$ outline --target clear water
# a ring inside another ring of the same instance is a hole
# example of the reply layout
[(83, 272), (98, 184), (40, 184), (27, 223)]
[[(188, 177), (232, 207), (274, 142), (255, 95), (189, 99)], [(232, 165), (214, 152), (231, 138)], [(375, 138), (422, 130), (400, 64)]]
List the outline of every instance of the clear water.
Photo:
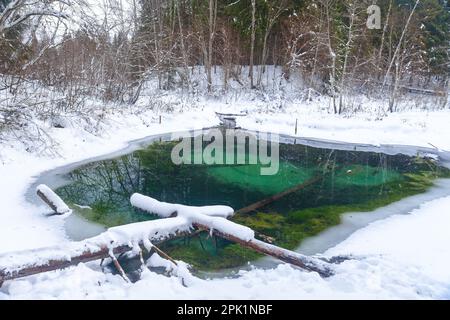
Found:
[[(276, 176), (260, 176), (260, 165), (213, 165), (185, 165), (177, 166), (172, 163), (170, 155), (174, 142), (156, 142), (146, 148), (115, 159), (96, 162), (83, 166), (67, 174), (68, 184), (56, 190), (80, 216), (108, 227), (157, 218), (133, 209), (129, 203), (130, 196), (136, 192), (148, 195), (161, 201), (199, 206), (204, 205), (228, 205), (237, 210), (273, 195), (300, 185), (314, 178), (316, 182), (303, 189), (288, 195), (254, 212), (236, 216), (234, 220), (253, 228), (274, 240), (276, 244), (289, 248), (297, 247), (304, 239), (339, 223), (339, 213), (351, 211), (368, 211), (412, 195), (424, 192), (432, 185), (434, 179), (449, 175), (448, 170), (437, 166), (433, 161), (402, 155), (390, 155), (368, 152), (345, 151), (315, 148), (302, 145), (280, 144), (280, 170)], [(211, 238), (204, 234), (193, 237), (178, 239), (164, 244), (163, 248), (175, 258), (185, 260), (200, 269), (211, 270), (238, 266), (259, 256), (223, 240)]]

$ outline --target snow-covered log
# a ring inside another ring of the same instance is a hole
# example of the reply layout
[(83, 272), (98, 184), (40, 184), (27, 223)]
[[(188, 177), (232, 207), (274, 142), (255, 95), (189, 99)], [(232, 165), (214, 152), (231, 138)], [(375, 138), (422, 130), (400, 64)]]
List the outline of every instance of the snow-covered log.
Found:
[[(232, 216), (233, 209), (225, 206), (195, 207), (165, 203), (136, 193), (132, 198), (132, 204), (145, 211), (161, 215), (166, 219), (142, 222), (111, 228), (98, 236), (79, 242), (71, 242), (60, 246), (31, 250), (0, 255), (0, 286), (5, 281), (24, 277), (45, 272), (62, 269), (81, 263), (112, 257), (116, 255), (131, 251), (137, 254), (141, 253), (141, 248), (152, 249), (155, 243), (159, 243), (168, 239), (191, 232), (193, 227), (208, 231), (217, 236), (239, 244), (245, 247), (297, 266), (306, 270), (316, 272), (325, 277), (333, 274), (329, 264), (321, 260), (305, 256), (255, 239), (254, 231), (247, 227), (232, 222), (224, 218)], [(61, 205), (55, 205), (57, 195), (47, 187), (40, 186), (39, 190), (49, 199), (48, 204), (52, 203), (58, 209)]]
[(42, 184), (36, 188), (36, 192), (39, 197), (55, 212), (55, 214), (61, 215), (64, 214), (69, 213), (72, 211), (71, 210), (60, 197), (47, 186)]
[[(257, 252), (266, 255), (276, 258), (282, 261), (312, 272), (317, 272), (323, 277), (328, 277), (334, 274), (327, 262), (300, 254), (289, 250), (278, 247), (253, 238), (248, 241), (244, 241), (241, 237), (226, 233), (216, 230), (212, 230), (213, 234), (219, 237), (239, 244), (247, 248), (252, 249)], [(205, 230), (210, 230), (209, 226), (198, 223), (194, 223), (194, 227)]]
[(163, 241), (190, 231), (191, 227), (187, 220), (181, 217), (172, 218), (150, 221), (126, 225), (109, 229), (105, 232), (95, 237), (79, 242), (72, 242), (64, 245), (46, 248), (9, 253), (0, 255), (0, 284), (4, 281), (20, 278), (40, 273), (62, 269), (81, 263), (107, 258), (111, 256), (131, 251), (139, 252), (141, 247), (151, 250), (154, 244), (159, 243)]
[(193, 212), (204, 215), (208, 216), (228, 218), (232, 216), (234, 212), (233, 208), (226, 206), (214, 206), (194, 207), (177, 204), (173, 204), (162, 202), (146, 196), (136, 193), (131, 196), (130, 202), (133, 206), (144, 211), (157, 215), (164, 218), (173, 216), (178, 212)]
[(194, 207), (184, 206), (159, 202), (158, 200), (145, 196), (136, 194), (132, 196), (132, 205), (139, 204), (138, 208), (147, 212), (155, 214), (161, 212), (163, 217), (167, 215), (168, 212), (172, 212), (171, 216), (181, 217), (187, 219), (194, 227), (209, 231), (217, 236), (239, 244), (245, 247), (294, 265), (306, 270), (316, 272), (325, 277), (331, 276), (333, 273), (328, 263), (318, 259), (310, 257), (269, 244), (254, 238), (254, 231), (247, 227), (232, 222), (222, 217), (215, 217), (197, 213), (198, 207)]
[(232, 222), (226, 219), (227, 217), (231, 217), (234, 212), (233, 208), (226, 206), (214, 206), (198, 207), (167, 203), (139, 194), (133, 194), (130, 200), (132, 205), (137, 208), (149, 213), (155, 214), (161, 217), (175, 216), (182, 217), (188, 220), (191, 224), (198, 223), (209, 226), (212, 229), (221, 231), (221, 232), (234, 234), (239, 237), (244, 241), (248, 241), (254, 238), (254, 231), (249, 228)]

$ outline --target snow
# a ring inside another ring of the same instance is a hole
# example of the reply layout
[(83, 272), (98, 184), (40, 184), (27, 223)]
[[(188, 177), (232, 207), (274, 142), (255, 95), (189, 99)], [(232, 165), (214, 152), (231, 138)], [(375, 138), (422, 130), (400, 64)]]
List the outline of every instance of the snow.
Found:
[(187, 206), (179, 204), (172, 204), (159, 201), (150, 197), (135, 193), (131, 196), (130, 201), (133, 206), (147, 212), (152, 213), (164, 218), (169, 217), (173, 214), (177, 213), (178, 214), (188, 211), (194, 211), (200, 214), (210, 216), (214, 216), (227, 218), (231, 217), (234, 213), (233, 207), (225, 206), (211, 206), (197, 207)]
[(191, 227), (188, 220), (182, 217), (178, 217), (174, 218), (170, 218), (130, 224), (111, 228), (98, 237), (109, 238), (116, 244), (123, 244), (144, 242), (147, 239), (159, 240), (164, 239), (171, 235), (174, 235), (179, 232), (189, 231), (190, 227)]
[(48, 186), (41, 184), (36, 189), (37, 192), (41, 192), (51, 203), (51, 204), (55, 206), (56, 210), (56, 213), (61, 214), (71, 213), (71, 210), (57, 194), (51, 190)]
[[(238, 277), (219, 279), (195, 279), (186, 288), (177, 276), (170, 277), (150, 272), (144, 272), (141, 280), (133, 284), (124, 282), (120, 276), (102, 272), (97, 263), (83, 264), (60, 271), (42, 274), (15, 281), (7, 281), (0, 290), (0, 299), (187, 299), (314, 299), (318, 298), (359, 299), (450, 299), (450, 274), (447, 267), (450, 262), (450, 232), (446, 231), (450, 223), (450, 196), (424, 203), (407, 215), (397, 215), (372, 223), (325, 253), (325, 255), (352, 254), (357, 259), (347, 261), (336, 267), (336, 275), (324, 280), (316, 273), (307, 273), (285, 264), (267, 270), (256, 268), (238, 273)], [(106, 111), (103, 121), (95, 132), (84, 130), (73, 123), (62, 129), (55, 128), (43, 121), (36, 121), (55, 141), (58, 154), (42, 154), (27, 151), (27, 146), (12, 139), (3, 141), (0, 146), (0, 200), (2, 207), (0, 214), (0, 251), (4, 256), (6, 252), (55, 246), (69, 246), (64, 227), (64, 220), (57, 216), (47, 217), (48, 207), (24, 201), (29, 187), (40, 173), (60, 166), (109, 153), (126, 147), (129, 141), (160, 133), (210, 127), (220, 123), (214, 112), (233, 113), (248, 112), (249, 116), (238, 119), (238, 125), (248, 129), (294, 134), (296, 118), (299, 123), (298, 136), (376, 145), (393, 144), (425, 147), (442, 151), (450, 151), (450, 110), (434, 111), (405, 110), (380, 119), (375, 112), (358, 113), (351, 117), (328, 114), (327, 101), (320, 99), (312, 103), (300, 102), (288, 104), (282, 109), (263, 106), (250, 98), (246, 101), (232, 101), (224, 102), (200, 100), (193, 108), (185, 107), (172, 113), (148, 109), (139, 113), (124, 111)], [(115, 239), (121, 239), (139, 231), (123, 229), (110, 230)], [(228, 229), (224, 217), (207, 217), (215, 227)], [(25, 257), (15, 255), (12, 264), (27, 261)], [(65, 256), (67, 252), (53, 252), (47, 254)], [(376, 103), (363, 101), (377, 110)], [(161, 211), (168, 215), (170, 210), (165, 206)], [(163, 118), (162, 124), (157, 123), (160, 114)], [(243, 231), (244, 236), (251, 236)]]
[[(369, 228), (365, 228), (357, 231), (336, 247), (327, 251), (326, 255), (346, 254), (350, 253), (356, 255), (381, 255), (394, 261), (408, 265), (415, 266), (419, 272), (437, 281), (450, 282), (450, 273), (447, 260), (450, 256), (450, 248), (448, 244), (450, 221), (450, 196), (425, 203), (417, 209), (411, 211), (410, 215), (396, 215), (383, 220), (372, 223)], [(364, 246), (358, 245), (363, 242)]]
[[(251, 229), (245, 226), (234, 223), (221, 216), (229, 216), (234, 210), (229, 207), (203, 207), (185, 206), (174, 204), (162, 203), (153, 198), (137, 194), (132, 195), (132, 205), (137, 204), (142, 209), (151, 213), (161, 212), (163, 217), (167, 217), (170, 212), (176, 212), (177, 216), (186, 219), (190, 225), (208, 229), (212, 235), (215, 230), (225, 235), (229, 235), (247, 243), (251, 241), (258, 242), (255, 238), (255, 232)], [(315, 269), (320, 268), (326, 274), (332, 273), (328, 265), (321, 260), (312, 258), (307, 261), (303, 255), (273, 246), (265, 243), (266, 247), (272, 247), (272, 250), (283, 251), (283, 256), (290, 256), (300, 261), (305, 261), (304, 264)], [(161, 226), (163, 224), (166, 219), (161, 219)], [(202, 210), (207, 214), (202, 214)], [(131, 233), (128, 237), (132, 237)]]
[[(41, 123), (42, 127), (52, 136), (58, 148), (58, 154), (34, 153), (28, 152), (30, 146), (13, 140), (5, 140), (0, 143), (0, 199), (2, 203), (0, 242), (0, 253), (13, 251), (52, 246), (68, 240), (64, 228), (64, 219), (60, 216), (48, 217), (48, 206), (37, 200), (36, 204), (25, 201), (24, 197), (39, 174), (51, 169), (93, 157), (104, 155), (127, 147), (129, 141), (173, 131), (197, 129), (220, 123), (214, 116), (204, 117), (200, 111), (181, 115), (163, 114), (163, 124), (159, 124), (154, 111), (149, 111), (125, 117), (123, 113), (110, 111), (105, 122), (101, 127), (100, 131), (95, 134), (84, 130), (74, 124), (64, 129), (53, 128), (45, 123)], [(36, 197), (33, 190), (32, 197)]]
[(193, 223), (197, 223), (209, 227), (211, 232), (215, 230), (225, 234), (229, 234), (235, 236), (240, 239), (247, 242), (254, 239), (255, 234), (253, 230), (247, 227), (239, 225), (228, 220), (224, 218), (218, 217), (210, 217), (199, 214), (193, 212), (188, 214), (188, 218), (189, 217)]
[(208, 206), (202, 207), (188, 206), (177, 204), (164, 203), (150, 197), (138, 194), (134, 194), (131, 198), (131, 204), (136, 207), (148, 212), (156, 214), (164, 218), (170, 216), (175, 213), (179, 217), (185, 218), (192, 224), (197, 223), (208, 227), (211, 231), (215, 230), (224, 233), (233, 235), (247, 242), (255, 238), (254, 231), (247, 227), (236, 224), (226, 219), (234, 214), (233, 208), (226, 206)]
[(79, 242), (69, 242), (59, 246), (55, 246), (47, 248), (8, 253), (0, 255), (0, 269), (8, 272), (12, 272), (22, 267), (44, 265), (53, 260), (71, 261), (75, 257), (87, 252), (93, 253), (104, 248), (109, 248), (109, 250), (126, 245), (136, 250), (141, 242), (149, 250), (152, 246), (151, 241), (156, 241), (165, 239), (180, 232), (188, 231), (191, 227), (190, 223), (185, 218), (177, 217), (131, 224), (110, 228), (105, 232), (95, 237)]
[(242, 240), (247, 242), (254, 239), (254, 231), (247, 227), (239, 225), (228, 220), (224, 218), (218, 217), (210, 217), (198, 214), (191, 212), (188, 216), (193, 223), (197, 223), (209, 227), (211, 232), (215, 230), (225, 234), (229, 234), (237, 237)]
[(161, 258), (158, 254), (154, 253), (148, 260), (146, 264), (149, 267), (161, 267), (165, 268), (166, 272), (167, 272), (175, 276), (180, 278), (182, 285), (187, 286), (192, 286), (198, 279), (192, 275), (189, 270), (189, 265), (181, 261), (176, 261), (176, 265), (172, 262), (168, 260)]
[(238, 125), (244, 128), (252, 130), (268, 130), (284, 134), (294, 135), (296, 118), (298, 121), (298, 135), (302, 137), (311, 137), (335, 141), (342, 141), (354, 143), (378, 145), (386, 144), (391, 145), (403, 145), (416, 146), (442, 150), (450, 150), (450, 140), (446, 134), (450, 115), (449, 110), (439, 112), (411, 111), (390, 114), (381, 121), (370, 115), (366, 114), (355, 115), (350, 118), (312, 111), (316, 104), (302, 106), (303, 110), (291, 110), (292, 112), (277, 114), (268, 113), (258, 114), (253, 117), (237, 118)]

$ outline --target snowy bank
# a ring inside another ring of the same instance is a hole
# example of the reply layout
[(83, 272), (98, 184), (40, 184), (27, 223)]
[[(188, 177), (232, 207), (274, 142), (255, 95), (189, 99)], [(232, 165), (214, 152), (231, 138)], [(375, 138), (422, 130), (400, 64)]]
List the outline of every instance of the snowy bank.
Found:
[[(450, 260), (450, 233), (445, 231), (449, 223), (450, 196), (424, 204), (410, 215), (392, 217), (371, 224), (328, 252), (327, 255), (354, 254), (362, 258), (343, 263), (335, 276), (325, 280), (313, 273), (306, 273), (283, 264), (272, 270), (257, 269), (240, 273), (240, 277), (236, 279), (197, 280), (188, 288), (183, 287), (179, 280), (147, 272), (136, 284), (126, 284), (121, 277), (103, 273), (96, 264), (81, 265), (66, 270), (30, 277), (19, 281), (7, 282), (0, 291), (0, 298), (93, 298), (142, 298), (173, 299), (180, 298), (267, 299), (286, 298), (290, 299), (311, 298), (410, 298), (415, 299), (450, 298), (450, 278), (446, 266)], [(95, 135), (76, 127), (54, 128), (44, 123), (41, 124), (57, 143), (58, 155), (48, 156), (28, 152), (23, 144), (13, 141), (3, 142), (0, 151), (0, 199), (3, 207), (1, 213), (0, 252), (46, 247), (67, 242), (64, 230), (64, 220), (60, 217), (47, 217), (48, 208), (25, 201), (25, 193), (40, 173), (64, 165), (108, 153), (125, 147), (128, 141), (155, 134), (208, 127), (219, 124), (214, 112), (244, 112), (252, 102), (230, 104), (205, 102), (204, 110), (194, 109), (177, 114), (163, 114), (163, 124), (158, 123), (158, 114), (150, 110), (138, 115), (108, 114), (99, 134)], [(397, 113), (381, 120), (374, 120), (372, 115), (358, 115), (352, 118), (331, 115), (313, 105), (306, 104), (292, 106), (279, 112), (252, 109), (247, 117), (238, 120), (243, 128), (294, 134), (295, 118), (299, 119), (299, 136), (359, 143), (412, 145), (450, 150), (450, 111)]]

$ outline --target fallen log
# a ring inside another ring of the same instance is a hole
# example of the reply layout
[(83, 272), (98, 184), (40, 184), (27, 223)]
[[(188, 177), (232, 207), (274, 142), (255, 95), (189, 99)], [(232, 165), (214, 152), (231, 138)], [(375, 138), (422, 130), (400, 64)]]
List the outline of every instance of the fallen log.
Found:
[[(191, 207), (174, 204), (164, 203), (152, 198), (138, 194), (134, 194), (131, 199), (131, 204), (146, 212), (166, 217), (168, 212), (172, 212), (172, 216), (183, 217), (190, 221), (194, 227), (204, 230), (208, 230), (213, 234), (217, 236), (236, 243), (260, 253), (273, 257), (284, 262), (292, 264), (305, 270), (319, 273), (322, 277), (328, 277), (334, 274), (329, 263), (322, 260), (310, 257), (257, 240), (254, 236), (254, 231), (248, 228), (232, 222), (222, 217), (213, 216), (205, 214), (200, 214), (196, 213), (197, 207)], [(204, 212), (210, 213), (209, 210), (203, 209)], [(225, 210), (224, 215), (228, 217)]]
[[(39, 261), (21, 266), (14, 264), (13, 268), (3, 261), (10, 257), (16, 257), (19, 255), (27, 255), (31, 256), (42, 253), (47, 250), (54, 250), (58, 248), (47, 248), (38, 250), (22, 251), (18, 253), (12, 253), (8, 255), (0, 256), (0, 286), (4, 281), (17, 279), (37, 274), (66, 268), (77, 265), (80, 263), (85, 263), (96, 260), (108, 258), (110, 255), (110, 248), (103, 246), (94, 251), (87, 249), (78, 254), (61, 259), (53, 258), (44, 259), (43, 261)], [(114, 254), (121, 254), (133, 250), (129, 246), (125, 245), (124, 246), (120, 246), (113, 249)]]
[[(306, 256), (286, 249), (281, 248), (271, 244), (255, 239), (249, 241), (245, 241), (236, 236), (215, 230), (212, 230), (212, 234), (219, 237), (238, 244), (246, 248), (251, 249), (259, 253), (270, 256), (282, 261), (296, 266), (311, 272), (316, 272), (323, 277), (329, 277), (334, 274), (328, 263), (324, 261)], [(197, 223), (192, 223), (196, 228), (207, 231), (211, 229), (210, 227)]]
[[(104, 259), (132, 251), (141, 254), (142, 248), (149, 250), (157, 248), (154, 244), (191, 232), (193, 227), (209, 231), (213, 234), (246, 247), (309, 271), (318, 272), (322, 277), (327, 277), (333, 274), (329, 264), (321, 260), (305, 256), (255, 239), (253, 230), (230, 221), (225, 218), (232, 216), (232, 208), (223, 206), (201, 207), (193, 207), (164, 203), (151, 198), (140, 195), (133, 195), (132, 200), (133, 205), (138, 204), (140, 209), (166, 217), (164, 219), (142, 222), (111, 228), (96, 237), (78, 242), (72, 242), (65, 245), (5, 254), (0, 255), (0, 288), (4, 281), (11, 280), (51, 271), (63, 269), (71, 266), (96, 260)], [(116, 265), (120, 271), (121, 267)], [(49, 194), (47, 191), (42, 194)], [(165, 254), (159, 250), (155, 250), (159, 252)]]
[(294, 187), (277, 194), (271, 196), (267, 198), (250, 205), (237, 211), (236, 210), (236, 214), (245, 214), (250, 212), (255, 211), (288, 195), (298, 191), (302, 190), (315, 183), (321, 180), (323, 176), (319, 175), (321, 176), (316, 176)]
[(144, 222), (111, 228), (100, 235), (80, 242), (73, 242), (65, 245), (32, 250), (28, 250), (0, 255), (0, 284), (7, 280), (11, 280), (51, 271), (63, 269), (83, 263), (109, 258), (112, 255), (117, 255), (143, 248), (155, 248), (153, 244), (157, 244), (174, 237), (177, 237), (191, 231), (191, 226), (186, 219), (178, 217)]
[(69, 208), (59, 196), (48, 187), (45, 185), (40, 185), (36, 188), (36, 192), (39, 197), (53, 210), (55, 214), (60, 215), (62, 215), (71, 212), (70, 208)]
[[(98, 236), (83, 241), (67, 243), (66, 245), (40, 249), (28, 250), (0, 255), (0, 288), (4, 281), (16, 279), (50, 271), (59, 270), (83, 263), (111, 258), (116, 268), (125, 281), (129, 281), (124, 271), (120, 265), (116, 257), (128, 252), (138, 252), (142, 263), (143, 259), (142, 252), (143, 247), (150, 252), (156, 252), (177, 267), (177, 262), (155, 245), (170, 239), (189, 234), (193, 227), (185, 218), (174, 218), (137, 223), (111, 228)], [(39, 185), (36, 190), (38, 196), (57, 214), (71, 211), (60, 197), (45, 185)]]

